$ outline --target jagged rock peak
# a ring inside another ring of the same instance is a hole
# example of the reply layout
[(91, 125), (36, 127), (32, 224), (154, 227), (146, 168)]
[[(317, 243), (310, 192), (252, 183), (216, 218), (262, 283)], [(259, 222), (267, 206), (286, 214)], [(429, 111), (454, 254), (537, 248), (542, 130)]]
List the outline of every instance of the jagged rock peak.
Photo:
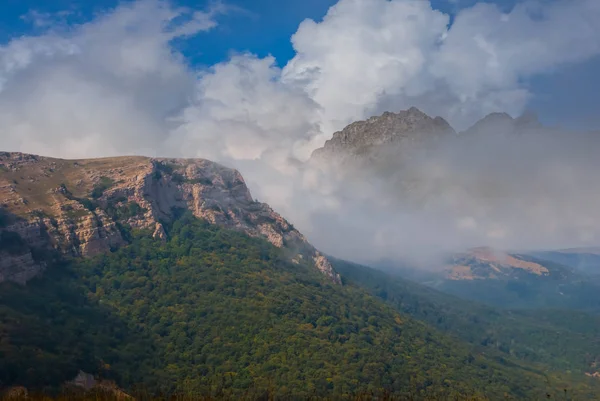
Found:
[(312, 157), (317, 158), (330, 153), (337, 153), (354, 154), (361, 153), (373, 147), (390, 143), (425, 140), (437, 136), (442, 136), (456, 133), (447, 121), (440, 117), (432, 118), (415, 107), (397, 113), (385, 112), (379, 116), (374, 116), (366, 120), (354, 122), (343, 129), (333, 134), (332, 138), (326, 142), (323, 147), (314, 151)]
[(275, 246), (291, 250), (291, 260), (308, 260), (320, 271), (336, 283), (340, 283), (340, 278), (326, 259), (289, 223), (266, 204), (254, 201), (241, 175), (238, 171), (204, 159), (172, 159), (140, 157), (136, 156), (78, 160), (62, 160), (18, 153), (0, 152), (0, 236), (9, 233), (24, 240), (27, 244), (9, 254), (0, 248), (0, 282), (6, 280), (25, 282), (43, 270), (44, 266), (34, 261), (30, 247), (53, 249), (74, 257), (88, 257), (122, 246), (127, 242), (120, 229), (123, 223), (135, 229), (149, 230), (157, 239), (166, 240), (166, 234), (161, 222), (173, 220), (180, 210), (189, 210), (196, 216), (218, 225), (243, 232), (251, 236), (264, 238)]

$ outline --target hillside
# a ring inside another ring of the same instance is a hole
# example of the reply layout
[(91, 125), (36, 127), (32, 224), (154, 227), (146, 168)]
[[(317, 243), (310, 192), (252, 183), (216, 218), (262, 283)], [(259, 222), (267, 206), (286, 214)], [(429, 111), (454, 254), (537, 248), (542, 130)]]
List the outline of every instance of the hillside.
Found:
[(541, 277), (547, 277), (551, 275), (561, 275), (565, 276), (569, 273), (566, 268), (561, 271), (554, 269), (550, 270), (540, 262), (529, 261), (518, 255), (514, 255), (487, 247), (474, 248), (467, 252), (454, 255), (451, 259), (449, 264), (443, 269), (443, 273), (447, 279), (454, 280), (475, 280), (517, 278), (529, 275)]
[(505, 310), (458, 298), (465, 294), (448, 295), (431, 288), (412, 282), (395, 275), (360, 265), (339, 260), (333, 260), (334, 265), (343, 276), (346, 284), (351, 283), (367, 290), (396, 309), (473, 345), (502, 358), (515, 358), (535, 363), (540, 363), (566, 371), (579, 371), (581, 375), (587, 373), (596, 374), (600, 360), (600, 317), (581, 312), (553, 309), (521, 310)]
[[(486, 247), (482, 247), (450, 255), (443, 261), (428, 269), (419, 268), (407, 263), (402, 264), (392, 261), (383, 261), (376, 264), (378, 268), (391, 274), (398, 275), (445, 293), (465, 299), (484, 303), (505, 309), (534, 310), (557, 309), (582, 311), (596, 314), (600, 313), (600, 282), (597, 275), (582, 269), (577, 269), (566, 264), (580, 259), (557, 252), (533, 253), (510, 253)], [(557, 255), (555, 259), (561, 263), (551, 260), (553, 255)]]
[[(0, 261), (0, 281), (9, 280), (24, 283), (44, 269), (44, 264), (37, 260), (35, 250), (57, 250), (62, 254), (73, 256), (93, 256), (120, 247), (128, 242), (125, 226), (135, 229), (150, 229), (156, 238), (164, 238), (164, 224), (172, 221), (178, 210), (191, 210), (194, 215), (215, 224), (235, 229), (255, 237), (263, 237), (276, 246), (287, 249), (291, 260), (309, 259), (314, 266), (337, 283), (339, 279), (326, 258), (310, 245), (303, 235), (266, 204), (254, 201), (240, 173), (213, 162), (201, 159), (155, 159), (143, 157), (126, 157), (80, 160), (63, 160), (18, 153), (0, 153), (0, 235), (4, 242), (10, 242), (12, 233), (17, 233), (27, 243), (25, 247), (15, 243), (10, 252), (4, 252)], [(35, 248), (32, 253), (27, 246)]]
[[(539, 397), (547, 392), (559, 392), (565, 383), (556, 376), (549, 385), (544, 372), (514, 363), (503, 363), (473, 350), (468, 344), (444, 335), (402, 312), (395, 311), (357, 287), (334, 285), (307, 265), (290, 263), (282, 250), (267, 242), (184, 215), (173, 224), (166, 226), (167, 242), (151, 238), (150, 232), (135, 234), (130, 245), (94, 258), (50, 266), (42, 277), (34, 278), (25, 287), (8, 281), (0, 285), (2, 325), (0, 348), (3, 363), (0, 372), (4, 383), (33, 387), (58, 385), (73, 378), (80, 369), (114, 380), (127, 390), (212, 392), (218, 387), (223, 394), (235, 394), (272, 388), (280, 395), (320, 395), (388, 390), (394, 393), (436, 399), (453, 395), (484, 395), (490, 399), (503, 399), (506, 393), (518, 399)], [(569, 389), (582, 394), (592, 390), (582, 383), (570, 383)]]
[(405, 272), (420, 282), (442, 291), (465, 298), (505, 308), (532, 309), (548, 308), (573, 309), (596, 313), (600, 312), (600, 283), (587, 273), (573, 268), (567, 265), (525, 254), (509, 253), (488, 248), (479, 248), (463, 253), (457, 254), (450, 258), (447, 265), (441, 270), (426, 272)]
[[(211, 394), (218, 398), (250, 395), (258, 399), (267, 393), (281, 398), (386, 392), (415, 399), (469, 398), (482, 399), (533, 399), (561, 393), (565, 387), (582, 399), (591, 399), (600, 382), (585, 375), (594, 373), (598, 335), (582, 317), (569, 316), (568, 323), (578, 325), (579, 331), (569, 331), (553, 317), (544, 323), (526, 314), (515, 320), (492, 309), (471, 305), (413, 283), (382, 278), (391, 287), (386, 297), (374, 290), (370, 278), (357, 276), (347, 265), (336, 261), (344, 277), (297, 230), (265, 204), (253, 200), (239, 172), (205, 160), (161, 159), (133, 157), (70, 161), (13, 153), (1, 154), (0, 301), (0, 387), (24, 386), (34, 391), (55, 392), (84, 371), (104, 383), (113, 383), (130, 394)], [(403, 304), (394, 303), (395, 298), (411, 301)], [(566, 351), (575, 340), (572, 354)]]

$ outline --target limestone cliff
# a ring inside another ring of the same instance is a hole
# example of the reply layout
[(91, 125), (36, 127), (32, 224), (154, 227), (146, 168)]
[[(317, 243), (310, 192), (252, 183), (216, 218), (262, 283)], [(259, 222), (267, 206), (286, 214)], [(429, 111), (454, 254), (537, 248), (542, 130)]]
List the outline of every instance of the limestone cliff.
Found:
[(0, 281), (10, 280), (24, 283), (44, 269), (44, 265), (34, 257), (39, 250), (55, 250), (71, 256), (92, 256), (126, 244), (125, 225), (135, 229), (150, 229), (156, 238), (167, 238), (163, 223), (170, 221), (183, 210), (189, 210), (196, 216), (218, 225), (241, 231), (251, 236), (264, 238), (276, 246), (290, 251), (292, 260), (309, 259), (317, 269), (336, 283), (340, 283), (340, 278), (326, 258), (310, 245), (304, 236), (266, 204), (254, 201), (240, 173), (210, 161), (201, 159), (155, 159), (143, 157), (126, 157), (80, 160), (63, 160), (18, 153), (0, 153), (0, 233), (8, 237), (0, 248)]

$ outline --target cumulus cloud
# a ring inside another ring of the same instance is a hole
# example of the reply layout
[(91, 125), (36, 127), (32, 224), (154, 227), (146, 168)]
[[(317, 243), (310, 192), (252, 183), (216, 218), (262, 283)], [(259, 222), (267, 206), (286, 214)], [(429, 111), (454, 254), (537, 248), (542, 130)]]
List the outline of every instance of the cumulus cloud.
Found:
[(564, 63), (582, 61), (599, 53), (600, 7), (598, 1), (588, 0), (544, 4), (534, 1), (522, 2), (506, 14), (495, 4), (480, 3), (459, 12), (450, 27), (448, 16), (434, 9), (428, 1), (412, 0), (381, 1), (342, 0), (330, 9), (322, 22), (304, 21), (292, 39), (297, 55), (284, 69), (284, 78), (306, 88), (324, 109), (325, 137), (359, 117), (363, 118), (389, 110), (398, 110), (416, 106), (433, 115), (440, 115), (462, 130), (479, 118), (493, 111), (505, 111), (513, 115), (522, 112), (531, 95), (523, 80), (535, 74), (548, 72)]
[(177, 114), (193, 95), (194, 75), (185, 63), (181, 54), (174, 51), (170, 44), (173, 39), (188, 36), (214, 27), (213, 11), (205, 12), (174, 8), (165, 3), (154, 1), (143, 1), (122, 6), (88, 23), (77, 26), (70, 30), (49, 31), (42, 36), (17, 38), (0, 49), (0, 135), (3, 149), (71, 157), (96, 156), (137, 152), (156, 153), (170, 128), (169, 118)]
[(213, 66), (199, 77), (194, 98), (183, 110), (178, 119), (180, 125), (172, 133), (176, 139), (172, 143), (182, 145), (178, 152), (184, 152), (193, 144), (192, 149), (197, 149), (199, 155), (228, 160), (249, 160), (273, 157), (282, 154), (292, 154), (296, 147), (301, 147), (303, 141), (308, 141), (319, 132), (319, 122), (315, 113), (318, 106), (312, 99), (301, 90), (283, 84), (279, 79), (281, 72), (272, 57), (261, 59), (247, 54), (234, 56), (226, 62)]
[[(228, 9), (217, 2), (210, 10), (193, 10), (158, 0), (142, 0), (122, 5), (88, 22), (65, 29), (63, 25), (54, 26), (50, 17), (32, 12), (28, 17), (45, 30), (42, 35), (16, 38), (0, 47), (0, 148), (63, 157), (85, 157), (127, 154), (204, 157), (241, 169), (256, 197), (268, 202), (327, 251), (354, 257), (396, 256), (401, 249), (457, 247), (480, 237), (484, 226), (487, 240), (503, 238), (502, 245), (510, 246), (524, 238), (513, 234), (526, 222), (554, 227), (545, 238), (530, 245), (560, 244), (565, 238), (555, 233), (585, 232), (577, 241), (597, 241), (595, 216), (590, 227), (574, 222), (583, 219), (581, 212), (572, 218), (553, 218), (565, 207), (576, 210), (582, 198), (539, 201), (535, 213), (527, 214), (524, 208), (518, 218), (506, 219), (519, 196), (516, 185), (536, 185), (535, 164), (518, 171), (523, 177), (513, 183), (505, 170), (483, 169), (477, 174), (479, 164), (437, 163), (423, 165), (423, 171), (443, 171), (446, 181), (492, 179), (507, 189), (495, 200), (508, 198), (508, 202), (490, 202), (487, 208), (475, 194), (448, 188), (444, 199), (419, 212), (392, 202), (383, 182), (353, 194), (340, 189), (341, 183), (307, 167), (303, 162), (335, 132), (350, 122), (389, 110), (394, 111), (416, 106), (431, 115), (440, 115), (460, 130), (492, 111), (505, 111), (514, 116), (522, 112), (533, 95), (526, 84), (529, 77), (550, 73), (564, 64), (581, 62), (600, 54), (600, 2), (593, 0), (546, 2), (524, 1), (508, 12), (486, 2), (458, 11), (452, 20), (425, 0), (339, 0), (320, 21), (305, 20), (291, 39), (296, 55), (281, 69), (272, 58), (243, 53), (208, 68), (191, 67), (172, 42), (216, 28), (219, 15)], [(397, 208), (374, 214), (369, 204), (395, 204)], [(571, 192), (584, 195), (584, 182), (575, 179)], [(467, 213), (460, 205), (473, 205), (474, 213)], [(423, 180), (432, 180), (440, 175), (423, 175)], [(573, 175), (589, 170), (580, 165)], [(524, 191), (532, 196), (543, 192)]]

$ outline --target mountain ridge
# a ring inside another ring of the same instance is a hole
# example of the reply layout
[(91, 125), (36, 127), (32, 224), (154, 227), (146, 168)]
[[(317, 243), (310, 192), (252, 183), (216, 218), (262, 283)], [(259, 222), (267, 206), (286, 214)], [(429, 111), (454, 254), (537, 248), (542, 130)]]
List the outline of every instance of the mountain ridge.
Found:
[(13, 252), (3, 257), (0, 263), (0, 281), (11, 280), (24, 283), (44, 270), (43, 262), (38, 262), (30, 247), (47, 251), (55, 250), (67, 255), (89, 257), (120, 247), (127, 243), (127, 228), (135, 230), (151, 230), (154, 237), (166, 238), (164, 223), (174, 219), (179, 210), (191, 210), (194, 215), (217, 225), (238, 230), (252, 236), (265, 238), (274, 245), (289, 250), (290, 259), (297, 262), (299, 258), (308, 258), (314, 266), (333, 282), (340, 283), (340, 279), (325, 256), (313, 247), (302, 234), (269, 206), (253, 199), (241, 175), (238, 171), (204, 159), (149, 158), (140, 156), (69, 160), (51, 158), (21, 153), (1, 152), (0, 157), (0, 211), (3, 216), (0, 231), (6, 243), (13, 236)]
[(362, 121), (353, 122), (340, 131), (335, 132), (330, 140), (326, 141), (323, 147), (314, 150), (311, 156), (311, 160), (329, 160), (331, 156), (342, 157), (352, 155), (369, 154), (375, 147), (393, 144), (399, 144), (418, 143), (429, 139), (446, 135), (456, 135), (456, 131), (452, 128), (448, 122), (439, 116), (432, 118), (415, 107), (397, 113), (385, 112), (378, 116), (374, 116)]

